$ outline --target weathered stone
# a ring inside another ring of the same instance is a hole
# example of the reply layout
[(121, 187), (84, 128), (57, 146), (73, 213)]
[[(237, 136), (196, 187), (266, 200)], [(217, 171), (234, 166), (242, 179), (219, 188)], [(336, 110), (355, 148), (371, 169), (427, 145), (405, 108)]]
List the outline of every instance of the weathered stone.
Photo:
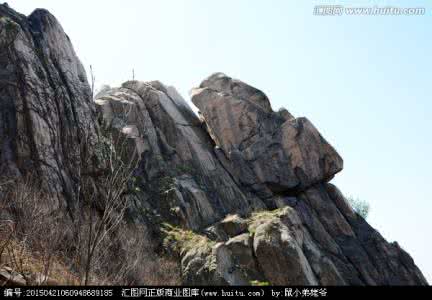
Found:
[[(70, 41), (55, 18), (45, 10), (37, 10), (28, 17), (15, 12), (6, 5), (0, 5), (0, 175), (11, 180), (29, 175), (38, 180), (43, 188), (55, 201), (50, 208), (69, 213), (83, 193), (80, 183), (90, 181), (95, 186), (104, 163), (99, 154), (99, 143), (105, 139), (104, 130), (108, 128), (115, 138), (123, 139), (121, 160), (139, 153), (140, 162), (133, 175), (137, 187), (133, 197), (126, 195), (129, 206), (125, 219), (127, 225), (121, 234), (138, 238), (142, 235), (151, 247), (179, 257), (183, 284), (216, 285), (241, 285), (257, 283), (279, 285), (427, 285), (426, 280), (409, 255), (396, 243), (389, 243), (360, 216), (355, 213), (339, 190), (327, 182), (342, 169), (342, 159), (306, 118), (295, 118), (285, 109), (274, 112), (267, 97), (262, 91), (220, 73), (211, 76), (192, 92), (192, 100), (202, 112), (198, 118), (176, 90), (157, 81), (148, 82), (130, 81), (117, 88), (103, 87), (93, 100), (84, 69), (76, 56)], [(0, 283), (27, 284), (22, 276), (10, 269), (4, 268), (0, 272)], [(116, 257), (119, 261), (128, 257), (129, 245), (115, 245)], [(12, 219), (12, 212), (1, 212), (2, 221)], [(46, 278), (33, 274), (35, 283), (47, 282)], [(160, 226), (167, 223), (178, 225), (166, 231)], [(0, 198), (8, 195), (0, 184)]]
[(289, 229), (278, 222), (269, 222), (259, 225), (256, 230), (254, 238), (254, 248), (255, 254), (260, 265), (264, 272), (265, 277), (274, 285), (316, 285), (318, 283), (306, 258), (296, 240), (290, 233)]
[(253, 236), (249, 233), (244, 233), (239, 235), (228, 240), (225, 245), (229, 250), (232, 257), (237, 267), (243, 271), (241, 272), (247, 279), (248, 284), (254, 281), (258, 281), (262, 282), (266, 280), (266, 279), (255, 257), (253, 246)]
[[(92, 102), (91, 91), (87, 80), (86, 73), (74, 51), (71, 42), (54, 16), (45, 10), (37, 9), (28, 18), (17, 13), (5, 5), (0, 5), (0, 173), (9, 178), (25, 175), (32, 175), (40, 180), (47, 191), (57, 196), (58, 203), (53, 203), (53, 207), (67, 207), (72, 205), (77, 193), (77, 183), (80, 173), (89, 173), (96, 166), (86, 165), (86, 170), (81, 170), (81, 162), (93, 154), (92, 143), (97, 139), (94, 106)], [(81, 146), (87, 143), (87, 147)]]
[(362, 218), (353, 212), (351, 208), (347, 207), (347, 202), (335, 186), (328, 184), (321, 184), (306, 191), (300, 195), (296, 209), (303, 223), (322, 250), (332, 262), (346, 283), (352, 285), (412, 285), (427, 284), (425, 279), (411, 258), (405, 261), (405, 252), (394, 244), (388, 242)]
[[(356, 223), (363, 221), (352, 209), (337, 188), (325, 183), (342, 163), (337, 154), (322, 138), (313, 126), (305, 119), (293, 119), (287, 111), (269, 112), (270, 106), (265, 104), (266, 98), (256, 91), (241, 91), (241, 84), (237, 81), (234, 88), (222, 78), (218, 78), (212, 88), (200, 89), (205, 93), (216, 93), (215, 103), (220, 97), (229, 97), (220, 103), (225, 106), (221, 113), (217, 106), (211, 106), (212, 119), (222, 122), (234, 112), (254, 111), (259, 122), (251, 122), (248, 130), (261, 130), (259, 134), (252, 135), (250, 146), (242, 148), (240, 144), (228, 151), (228, 145), (234, 144), (246, 130), (229, 131), (235, 124), (224, 124), (226, 131), (215, 130), (214, 123), (206, 121), (205, 131), (198, 120), (175, 90), (157, 82), (127, 82), (119, 89), (106, 89), (97, 96), (97, 103), (104, 121), (135, 141), (132, 146), (142, 155), (142, 162), (137, 173), (143, 182), (141, 201), (170, 222), (201, 232), (204, 227), (210, 225), (204, 232), (210, 239), (208, 244), (181, 250), (183, 282), (189, 284), (249, 284), (255, 280), (274, 284), (323, 284), (327, 285), (422, 284), (426, 282), (414, 264), (396, 247), (389, 244), (370, 228), (359, 232)], [(278, 161), (266, 164), (262, 159), (273, 150), (290, 156), (288, 161)], [(259, 198), (269, 206), (283, 208), (272, 212), (252, 213), (264, 207)], [(226, 132), (230, 143), (220, 144), (217, 132)], [(369, 244), (371, 239), (377, 240), (381, 254), (374, 253)], [(236, 215), (224, 216), (235, 212), (245, 215), (253, 213), (247, 221)], [(389, 265), (384, 265), (382, 254), (393, 258)], [(163, 192), (163, 196), (153, 193), (155, 186)], [(228, 104), (230, 100), (239, 103), (240, 108)], [(258, 161), (266, 171), (261, 170), (253, 164)], [(406, 269), (399, 268), (402, 262), (410, 266)], [(285, 166), (293, 166), (293, 160), (298, 164), (294, 170)], [(283, 176), (285, 172), (295, 172), (294, 176)], [(256, 158), (252, 148), (261, 150)], [(223, 92), (215, 92), (213, 88), (220, 88)], [(280, 178), (286, 178), (285, 183), (281, 184)], [(244, 233), (248, 224), (250, 233)], [(252, 94), (253, 101), (246, 100)], [(126, 113), (127, 118), (119, 118)], [(211, 137), (216, 144), (214, 149)], [(284, 184), (291, 180), (293, 184)]]
[[(231, 285), (250, 284), (256, 281), (269, 283), (273, 285), (408, 285), (428, 284), (412, 260), (396, 243), (390, 244), (368, 225), (360, 229), (348, 215), (343, 215), (332, 203), (329, 210), (324, 210), (318, 215), (313, 206), (319, 201), (325, 205), (334, 201), (329, 195), (336, 192), (334, 186), (327, 185), (315, 188), (304, 195), (294, 207), (287, 207), (273, 211), (263, 211), (252, 215), (247, 221), (250, 233), (244, 233), (209, 247), (202, 251), (203, 246), (193, 247), (183, 253), (187, 259), (188, 263), (185, 269), (185, 282), (190, 284), (201, 283), (224, 282)], [(195, 277), (194, 272), (208, 275)], [(355, 215), (355, 220), (365, 221)], [(212, 245), (208, 239), (206, 245)], [(338, 222), (330, 221), (335, 218)], [(315, 204), (309, 202), (315, 200)]]
[(95, 100), (102, 117), (107, 126), (111, 126), (134, 142), (132, 147), (142, 156), (140, 166), (136, 173), (139, 179), (142, 192), (141, 199), (149, 204), (168, 220), (194, 229), (198, 229), (215, 222), (231, 212), (245, 214), (256, 208), (263, 208), (264, 204), (254, 195), (241, 191), (236, 183), (214, 154), (212, 141), (202, 128), (199, 120), (181, 96), (171, 87), (167, 87), (159, 82), (143, 82), (131, 81), (123, 84), (122, 88), (106, 89), (99, 93)]
[(237, 80), (232, 79), (225, 75), (217, 73), (204, 80), (198, 89), (193, 89), (191, 93), (193, 102), (199, 109), (216, 144), (222, 149), (229, 160), (233, 161), (238, 169), (234, 175), (246, 186), (253, 187), (263, 184), (275, 193), (300, 191), (316, 183), (329, 180), (342, 169), (343, 162), (339, 155), (324, 139), (310, 121), (305, 118), (294, 119), (285, 109), (278, 113), (272, 111), (267, 97), (261, 92)]
[(230, 238), (241, 234), (247, 231), (248, 225), (244, 219), (237, 215), (228, 215), (228, 216), (206, 229), (206, 234), (212, 238), (221, 241), (226, 241)]
[(181, 257), (182, 273), (182, 278), (184, 283), (190, 285), (248, 285), (252, 279), (259, 279), (263, 278), (258, 270), (254, 259), (250, 236), (246, 233), (235, 237), (224, 243), (215, 243), (204, 236), (177, 229), (177, 233), (174, 233), (175, 238), (174, 245), (168, 241), (171, 246), (177, 249)]
[(270, 102), (266, 95), (261, 91), (239, 80), (233, 79), (229, 77), (222, 73), (215, 73), (206, 79), (201, 83), (200, 88), (206, 88), (226, 94), (231, 95), (239, 99), (245, 100), (257, 105), (265, 111), (268, 112), (272, 112), (272, 110)]

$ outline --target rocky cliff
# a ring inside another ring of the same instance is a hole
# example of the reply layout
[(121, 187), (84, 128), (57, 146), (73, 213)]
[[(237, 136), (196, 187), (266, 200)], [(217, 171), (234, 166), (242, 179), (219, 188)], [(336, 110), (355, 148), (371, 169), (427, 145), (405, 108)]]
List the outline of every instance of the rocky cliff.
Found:
[[(421, 285), (428, 284), (412, 259), (397, 243), (389, 243), (352, 209), (341, 192), (329, 182), (343, 167), (343, 160), (307, 118), (294, 118), (287, 110), (273, 111), (269, 99), (262, 91), (221, 73), (213, 74), (191, 91), (191, 99), (200, 111), (198, 117), (176, 90), (157, 81), (149, 82), (129, 81), (116, 88), (105, 87), (93, 99), (85, 72), (67, 36), (56, 19), (46, 10), (37, 10), (27, 17), (17, 13), (4, 4), (0, 6), (0, 168), (2, 177), (7, 179), (33, 176), (54, 200), (51, 209), (64, 211), (71, 219), (80, 208), (78, 199), (82, 193), (80, 182), (84, 179), (97, 183), (106, 163), (97, 148), (105, 129), (126, 140), (122, 146), (127, 153), (122, 159), (138, 152), (139, 158), (131, 179), (135, 188), (134, 194), (124, 193), (129, 207), (123, 219), (129, 229), (137, 233), (143, 226), (153, 234), (141, 235), (158, 256), (170, 256), (178, 261), (182, 284), (209, 284), (240, 285), (263, 281), (276, 285)], [(130, 245), (117, 254), (120, 261), (134, 245)]]
[(36, 10), (28, 17), (16, 13), (5, 4), (0, 6), (0, 106), (0, 173), (10, 178), (31, 173), (41, 181), (51, 193), (58, 196), (54, 206), (65, 209), (72, 206), (76, 195), (78, 178), (82, 172), (80, 161), (86, 156), (91, 155), (91, 149), (83, 149), (81, 140), (85, 135), (90, 140), (96, 139), (95, 109), (85, 71), (75, 53), (69, 39), (55, 18), (45, 10)]

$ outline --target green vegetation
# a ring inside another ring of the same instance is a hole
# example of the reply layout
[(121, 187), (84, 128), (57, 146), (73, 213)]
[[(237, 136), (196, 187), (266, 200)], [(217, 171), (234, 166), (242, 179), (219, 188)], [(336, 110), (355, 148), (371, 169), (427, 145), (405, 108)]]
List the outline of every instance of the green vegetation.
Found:
[(157, 183), (159, 196), (160, 195), (168, 195), (171, 191), (175, 189), (175, 181), (174, 177), (169, 175), (166, 175), (159, 178)]
[(369, 203), (365, 201), (358, 198), (355, 198), (351, 196), (346, 198), (353, 209), (353, 210), (365, 219), (366, 219), (370, 211), (370, 207)]
[(195, 171), (193, 167), (185, 164), (181, 164), (176, 167), (176, 170), (179, 175), (186, 174), (193, 175)]
[(165, 246), (174, 250), (180, 253), (190, 250), (194, 248), (200, 248), (206, 252), (210, 252), (212, 247), (216, 244), (215, 242), (210, 240), (205, 236), (201, 235), (190, 230), (183, 229), (170, 224), (164, 223), (162, 228), (162, 232), (166, 234), (164, 241)]
[(251, 283), (250, 284), (253, 286), (269, 286), (270, 284), (270, 283), (266, 281), (262, 281), (254, 280), (249, 282)]
[(248, 220), (248, 230), (250, 234), (250, 235), (254, 235), (257, 227), (266, 221), (279, 217), (284, 213), (282, 212), (288, 208), (286, 207), (284, 208), (280, 208), (270, 211), (265, 211), (265, 210), (252, 213)]
[(7, 38), (5, 44), (4, 42), (5, 45), (13, 41), (15, 38), (17, 34), (19, 29), (19, 25), (11, 19), (7, 17), (1, 15), (0, 20), (0, 27), (2, 27), (6, 29), (4, 31), (0, 31), (0, 34)]

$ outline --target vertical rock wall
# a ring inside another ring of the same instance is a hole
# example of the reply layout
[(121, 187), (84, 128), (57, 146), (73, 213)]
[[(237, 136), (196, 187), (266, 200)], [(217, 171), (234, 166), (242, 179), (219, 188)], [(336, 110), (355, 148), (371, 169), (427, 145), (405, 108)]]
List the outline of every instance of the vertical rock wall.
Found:
[(0, 7), (0, 167), (1, 174), (10, 178), (29, 175), (39, 179), (49, 192), (59, 196), (55, 206), (68, 207), (76, 196), (77, 186), (81, 172), (81, 161), (83, 157), (92, 155), (91, 147), (81, 147), (89, 141), (94, 141), (97, 137), (96, 132), (95, 111), (85, 71), (75, 53), (69, 39), (56, 19), (48, 11), (38, 9), (28, 17), (18, 14), (3, 3)]

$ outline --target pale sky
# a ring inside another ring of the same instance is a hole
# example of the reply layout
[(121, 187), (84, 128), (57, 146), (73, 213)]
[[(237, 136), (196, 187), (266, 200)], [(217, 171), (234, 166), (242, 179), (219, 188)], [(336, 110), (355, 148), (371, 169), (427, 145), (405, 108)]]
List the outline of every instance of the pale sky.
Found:
[[(432, 226), (430, 189), (432, 164), (432, 104), (430, 95), (432, 62), (431, 55), (432, 1), (323, 1), (255, 0), (78, 0), (70, 1), (48, 0), (9, 0), (9, 6), (27, 15), (37, 8), (45, 8), (55, 15), (71, 39), (78, 54), (86, 68), (93, 66), (97, 86), (104, 84), (115, 85), (132, 78), (132, 68), (138, 80), (159, 80), (166, 84), (175, 86), (188, 101), (189, 90), (210, 74), (220, 71), (246, 82), (264, 91), (270, 98), (273, 108), (285, 107), (296, 116), (307, 116), (343, 157), (345, 168), (333, 181), (345, 195), (353, 195), (371, 203), (371, 211), (368, 220), (389, 241), (397, 241), (414, 259), (430, 283), (432, 282), (431, 235)], [(313, 16), (313, 7), (320, 4), (342, 4), (353, 7), (364, 6), (425, 7), (427, 13), (422, 16)]]

